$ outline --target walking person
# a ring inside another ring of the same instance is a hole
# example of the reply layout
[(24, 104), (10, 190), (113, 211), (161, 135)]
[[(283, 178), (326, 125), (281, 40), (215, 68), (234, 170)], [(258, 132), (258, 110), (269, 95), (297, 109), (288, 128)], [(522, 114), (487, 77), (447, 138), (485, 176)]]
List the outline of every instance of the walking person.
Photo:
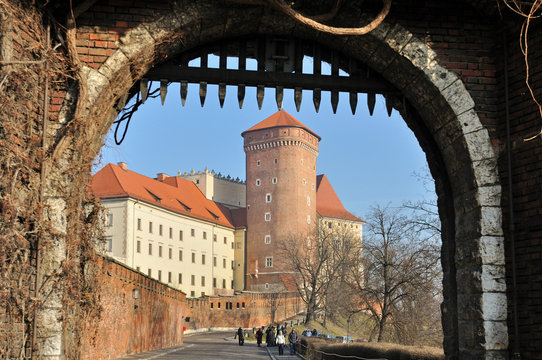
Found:
[(262, 342), (263, 332), (261, 328), (259, 328), (256, 332), (256, 334), (257, 346), (260, 347)]
[(296, 345), (298, 341), (298, 336), (294, 329), (293, 328), (288, 336), (290, 351), (290, 355), (295, 355), (296, 353)]
[(238, 337), (239, 345), (239, 346), (243, 346), (244, 344), (244, 334), (242, 329), (241, 327), (237, 330), (236, 337)]
[(283, 353), (285, 342), (285, 338), (281, 331), (280, 330), (277, 336), (276, 341), (279, 351), (279, 355), (283, 355)]

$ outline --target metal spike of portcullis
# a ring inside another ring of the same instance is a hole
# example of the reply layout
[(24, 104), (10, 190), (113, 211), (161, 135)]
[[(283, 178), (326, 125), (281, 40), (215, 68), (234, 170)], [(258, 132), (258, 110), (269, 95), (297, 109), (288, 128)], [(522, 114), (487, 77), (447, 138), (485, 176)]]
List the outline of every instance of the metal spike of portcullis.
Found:
[(300, 87), (296, 87), (294, 91), (294, 99), (296, 107), (297, 112), (299, 112), (302, 101), (302, 88)]
[(257, 88), (257, 100), (259, 109), (261, 110), (263, 104), (264, 96), (265, 89), (263, 85), (258, 85)]
[(371, 116), (373, 115), (376, 101), (376, 97), (375, 93), (367, 93), (367, 103), (369, 112)]
[(140, 80), (140, 87), (141, 99), (142, 103), (145, 103), (146, 100), (148, 95), (148, 81), (150, 80), (144, 78)]
[(319, 88), (317, 88), (313, 90), (313, 101), (315, 109), (316, 113), (317, 112), (318, 114), (321, 101), (321, 89)]
[(226, 95), (226, 84), (224, 83), (220, 83), (219, 85), (218, 92), (220, 107), (223, 108), (224, 103)]
[(283, 97), (283, 87), (281, 86), (276, 86), (275, 90), (276, 92), (276, 102), (278, 110), (280, 110), (282, 109)]
[(200, 87), (199, 91), (201, 107), (205, 106), (204, 105), (207, 93), (207, 82), (200, 82)]
[(162, 79), (161, 81), (160, 79), (160, 90), (161, 104), (164, 105), (167, 93), (167, 86), (168, 82), (166, 79)]
[(239, 84), (238, 87), (238, 91), (237, 98), (238, 96), (239, 109), (242, 109), (243, 104), (245, 95), (245, 85), (243, 84)]
[(187, 97), (187, 93), (188, 85), (187, 81), (181, 81), (180, 86), (180, 93), (182, 106), (185, 106), (186, 101)]
[(355, 115), (358, 99), (358, 95), (357, 92), (350, 92), (350, 108), (351, 106), (352, 115)]

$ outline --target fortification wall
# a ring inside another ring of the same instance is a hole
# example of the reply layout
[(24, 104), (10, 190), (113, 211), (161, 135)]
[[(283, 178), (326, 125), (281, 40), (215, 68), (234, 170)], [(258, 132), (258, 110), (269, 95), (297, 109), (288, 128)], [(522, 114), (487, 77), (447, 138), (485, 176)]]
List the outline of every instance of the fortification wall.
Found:
[(253, 328), (261, 326), (267, 326), (273, 323), (281, 323), (293, 317), (304, 309), (301, 299), (297, 295), (297, 293), (267, 293), (243, 292), (232, 296), (225, 296), (209, 297), (194, 299), (187, 299), (188, 316), (190, 316), (190, 321), (185, 323), (188, 330), (197, 330), (219, 328)]
[(182, 343), (184, 330), (195, 331), (205, 331), (223, 328), (251, 328), (269, 324), (274, 322), (280, 323), (300, 312), (303, 307), (296, 293), (275, 294), (267, 293), (241, 293), (230, 296), (221, 296), (187, 299), (184, 293), (159, 282), (112, 259), (99, 257), (96, 269), (96, 276), (101, 286), (99, 290), (100, 307), (99, 318), (93, 322), (83, 322), (82, 341), (80, 348), (81, 359), (97, 360), (116, 358), (124, 355), (171, 347)]
[(183, 342), (183, 326), (184, 316), (188, 311), (186, 307), (185, 294), (153, 279), (139, 272), (135, 271), (116, 261), (99, 257), (96, 276), (101, 284), (100, 295), (100, 307), (99, 320), (93, 323), (87, 321), (82, 331), (81, 359), (98, 360), (116, 358), (124, 355), (179, 345)]

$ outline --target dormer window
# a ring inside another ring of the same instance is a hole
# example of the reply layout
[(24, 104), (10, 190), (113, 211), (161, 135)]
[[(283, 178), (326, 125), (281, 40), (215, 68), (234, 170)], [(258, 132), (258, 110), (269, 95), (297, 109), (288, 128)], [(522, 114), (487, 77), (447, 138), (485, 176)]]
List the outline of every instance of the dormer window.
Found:
[(145, 189), (149, 194), (150, 195), (151, 195), (156, 202), (161, 203), (161, 198), (146, 188)]
[(178, 203), (188, 212), (191, 212), (191, 208), (187, 205), (181, 201), (177, 199)]

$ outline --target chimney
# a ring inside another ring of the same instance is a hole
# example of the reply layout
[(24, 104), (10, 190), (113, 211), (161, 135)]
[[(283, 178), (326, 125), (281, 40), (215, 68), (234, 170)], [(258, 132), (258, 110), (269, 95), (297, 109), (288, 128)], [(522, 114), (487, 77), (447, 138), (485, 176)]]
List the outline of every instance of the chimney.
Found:
[(127, 164), (124, 162), (118, 162), (117, 165), (122, 169), (126, 171), (127, 169)]
[(167, 174), (162, 173), (158, 173), (157, 176), (157, 180), (162, 182), (169, 177)]

